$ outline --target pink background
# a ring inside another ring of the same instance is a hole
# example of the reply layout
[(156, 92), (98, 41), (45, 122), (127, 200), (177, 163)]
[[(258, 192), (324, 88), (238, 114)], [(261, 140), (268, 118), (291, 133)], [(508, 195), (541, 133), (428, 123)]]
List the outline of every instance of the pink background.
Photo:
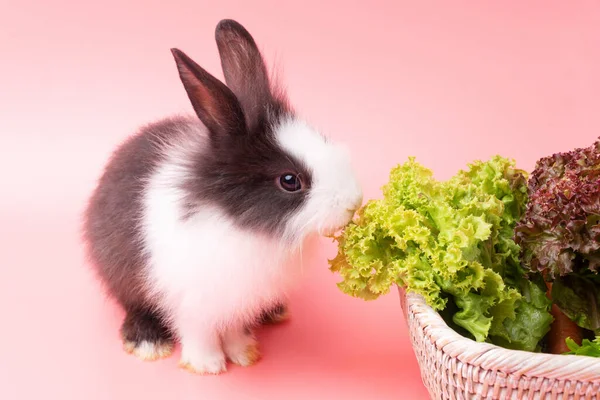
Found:
[(600, 4), (596, 1), (505, 1), (491, 2), (367, 1), (361, 2), (281, 1), (63, 1), (0, 0), (0, 308), (0, 398), (5, 399), (340, 399), (426, 399), (395, 292), (370, 304), (339, 293), (325, 260), (335, 255), (335, 248), (327, 241), (307, 257), (312, 267), (293, 298), (291, 322), (260, 332), (264, 361), (250, 369), (234, 368), (220, 377), (198, 377), (176, 369), (177, 356), (156, 363), (142, 363), (122, 352), (117, 332), (122, 313), (104, 298), (84, 265), (78, 237), (78, 215), (110, 151), (139, 125), (174, 112), (191, 111), (168, 48), (179, 47), (221, 78), (213, 28), (221, 18), (236, 18), (252, 32), (270, 63), (278, 62), (296, 108), (330, 136), (347, 142), (354, 153), (367, 198), (377, 197), (391, 167), (412, 155), (445, 179), (469, 161), (498, 153), (516, 159), (521, 167), (530, 170), (540, 156), (592, 143), (600, 133)]

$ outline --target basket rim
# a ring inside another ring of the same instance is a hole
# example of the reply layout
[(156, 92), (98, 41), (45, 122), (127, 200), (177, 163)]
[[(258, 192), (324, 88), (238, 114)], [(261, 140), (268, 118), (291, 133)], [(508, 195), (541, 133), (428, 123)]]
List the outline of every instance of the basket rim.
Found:
[(489, 343), (477, 342), (459, 334), (449, 327), (438, 313), (429, 306), (421, 295), (411, 292), (407, 293), (403, 287), (398, 286), (405, 313), (412, 315), (427, 339), (438, 349), (448, 356), (456, 359), (463, 363), (489, 370), (501, 372), (515, 376), (542, 377), (546, 378), (595, 383), (600, 383), (600, 359), (586, 356), (570, 355), (559, 355), (507, 349)]

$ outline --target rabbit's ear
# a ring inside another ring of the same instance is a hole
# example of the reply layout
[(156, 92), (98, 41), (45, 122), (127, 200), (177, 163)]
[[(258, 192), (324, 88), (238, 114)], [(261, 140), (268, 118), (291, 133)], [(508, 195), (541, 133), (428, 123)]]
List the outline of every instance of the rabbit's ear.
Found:
[(215, 36), (221, 60), (225, 81), (228, 86), (238, 98), (246, 118), (246, 122), (250, 132), (266, 115), (267, 107), (273, 103), (273, 99), (267, 70), (262, 56), (254, 40), (248, 31), (236, 21), (226, 19), (221, 21), (216, 27)]
[(243, 134), (247, 132), (243, 111), (234, 93), (224, 84), (201, 67), (179, 49), (170, 49), (175, 59), (181, 80), (196, 113), (200, 119), (210, 131), (211, 136), (218, 136), (236, 134)]

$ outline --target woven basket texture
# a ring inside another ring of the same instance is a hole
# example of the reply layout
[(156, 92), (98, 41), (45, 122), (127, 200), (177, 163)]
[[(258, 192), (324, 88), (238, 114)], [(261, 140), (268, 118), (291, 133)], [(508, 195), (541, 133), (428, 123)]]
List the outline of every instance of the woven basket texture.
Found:
[(600, 400), (600, 359), (591, 357), (568, 355), (555, 355), (509, 350), (487, 343), (480, 343), (464, 337), (449, 328), (439, 314), (429, 307), (421, 296), (413, 293), (406, 293), (403, 288), (399, 288), (402, 309), (409, 328), (410, 339), (419, 365), (422, 379), (432, 399), (438, 400), (453, 399), (479, 399), (502, 400), (507, 399)]

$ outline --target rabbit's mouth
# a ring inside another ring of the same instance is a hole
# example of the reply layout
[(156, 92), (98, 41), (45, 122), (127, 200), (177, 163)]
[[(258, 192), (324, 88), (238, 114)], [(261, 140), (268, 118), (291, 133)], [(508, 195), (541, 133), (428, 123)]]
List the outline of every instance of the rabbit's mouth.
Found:
[(352, 218), (354, 214), (353, 212), (352, 215), (346, 220), (341, 224), (332, 227), (328, 227), (321, 230), (320, 233), (322, 236), (330, 238), (336, 238), (341, 231), (352, 222)]
[(343, 228), (344, 227), (339, 227), (341, 228), (334, 228), (336, 229), (329, 228), (325, 230), (322, 231), (321, 234), (324, 237), (335, 239), (337, 236), (336, 234), (340, 232)]

